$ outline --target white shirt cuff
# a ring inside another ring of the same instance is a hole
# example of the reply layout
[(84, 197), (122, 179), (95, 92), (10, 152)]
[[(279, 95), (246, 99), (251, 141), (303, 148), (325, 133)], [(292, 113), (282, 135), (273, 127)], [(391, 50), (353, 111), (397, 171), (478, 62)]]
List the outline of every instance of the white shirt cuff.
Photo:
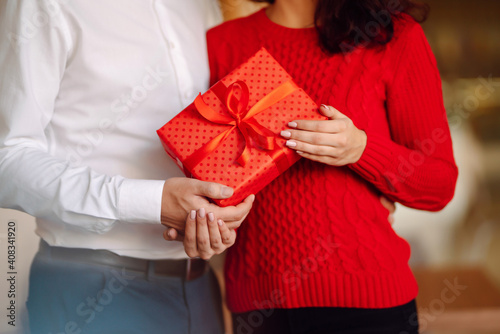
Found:
[(125, 179), (120, 187), (120, 193), (118, 203), (118, 210), (119, 220), (123, 222), (136, 223), (161, 224), (161, 206), (164, 182), (166, 181), (150, 180)]

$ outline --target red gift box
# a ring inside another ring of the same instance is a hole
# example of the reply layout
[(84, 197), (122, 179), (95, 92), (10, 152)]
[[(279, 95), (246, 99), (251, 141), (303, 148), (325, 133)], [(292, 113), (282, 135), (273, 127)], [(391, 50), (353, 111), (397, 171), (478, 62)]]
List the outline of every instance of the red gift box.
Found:
[(300, 156), (285, 146), (285, 140), (281, 138), (280, 132), (287, 128), (287, 122), (298, 119), (322, 120), (326, 118), (319, 114), (317, 104), (301, 89), (295, 84), (290, 76), (263, 47), (253, 56), (222, 79), (166, 124), (157, 132), (166, 151), (184, 172), (186, 176), (227, 185), (234, 189), (234, 194), (230, 199), (214, 200), (220, 206), (236, 205), (251, 194), (255, 194), (299, 160)]

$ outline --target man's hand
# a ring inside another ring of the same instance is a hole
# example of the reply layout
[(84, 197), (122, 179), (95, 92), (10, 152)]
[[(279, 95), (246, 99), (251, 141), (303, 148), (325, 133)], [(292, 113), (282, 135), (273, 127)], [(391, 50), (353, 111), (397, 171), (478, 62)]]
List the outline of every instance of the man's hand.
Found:
[(237, 228), (246, 217), (250, 210), (255, 196), (251, 195), (238, 205), (221, 208), (215, 204), (209, 202), (208, 198), (215, 199), (224, 199), (233, 196), (233, 189), (223, 185), (215, 183), (200, 181), (195, 179), (185, 178), (173, 178), (166, 180), (163, 190), (161, 220), (163, 225), (175, 229), (182, 234), (184, 234), (186, 217), (191, 210), (195, 210), (199, 208), (203, 208), (225, 222), (229, 229)]

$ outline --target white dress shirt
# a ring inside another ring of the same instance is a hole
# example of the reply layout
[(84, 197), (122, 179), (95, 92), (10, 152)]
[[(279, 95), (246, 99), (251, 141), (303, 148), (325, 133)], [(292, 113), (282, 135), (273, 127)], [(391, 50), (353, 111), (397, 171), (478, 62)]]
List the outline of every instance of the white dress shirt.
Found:
[(198, 93), (208, 89), (209, 72), (206, 52), (205, 31), (221, 21), (218, 3), (214, 0), (4, 0), (0, 4), (0, 153), (0, 207), (18, 209), (37, 217), (37, 234), (51, 245), (110, 250), (121, 255), (151, 259), (187, 257), (180, 242), (165, 242), (162, 236), (164, 228), (160, 223), (162, 189), (166, 178), (183, 175), (163, 150), (155, 131), (193, 101)]

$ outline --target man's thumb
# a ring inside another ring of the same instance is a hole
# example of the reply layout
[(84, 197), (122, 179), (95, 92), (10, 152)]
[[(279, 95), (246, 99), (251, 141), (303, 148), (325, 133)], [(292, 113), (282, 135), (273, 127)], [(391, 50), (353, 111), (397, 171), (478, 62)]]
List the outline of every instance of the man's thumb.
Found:
[(233, 189), (224, 185), (210, 182), (201, 181), (198, 190), (198, 195), (199, 195), (214, 199), (223, 199), (231, 197), (234, 193)]

